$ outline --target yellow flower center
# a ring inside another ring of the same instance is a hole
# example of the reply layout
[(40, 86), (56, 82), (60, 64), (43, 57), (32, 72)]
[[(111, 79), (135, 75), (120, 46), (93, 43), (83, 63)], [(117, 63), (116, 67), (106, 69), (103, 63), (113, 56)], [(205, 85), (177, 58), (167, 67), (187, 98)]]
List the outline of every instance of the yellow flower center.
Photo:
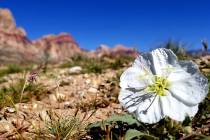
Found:
[(158, 76), (154, 76), (154, 83), (148, 86), (146, 89), (147, 92), (151, 92), (156, 94), (160, 96), (165, 96), (167, 95), (165, 91), (169, 85), (169, 80), (168, 82), (167, 78)]

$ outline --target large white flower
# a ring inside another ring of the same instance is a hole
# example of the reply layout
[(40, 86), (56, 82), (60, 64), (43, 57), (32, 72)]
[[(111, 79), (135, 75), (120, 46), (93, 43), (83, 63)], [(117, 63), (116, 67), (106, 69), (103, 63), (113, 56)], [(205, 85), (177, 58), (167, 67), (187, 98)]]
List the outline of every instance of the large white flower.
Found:
[(120, 94), (118, 98), (123, 107), (128, 110), (128, 112), (135, 114), (138, 120), (147, 123), (155, 123), (157, 122), (166, 116), (178, 121), (183, 121), (187, 115), (188, 116), (193, 117), (197, 113), (198, 109), (198, 104), (204, 99), (208, 92), (208, 80), (200, 73), (197, 65), (191, 61), (178, 61), (176, 55), (170, 50), (164, 48), (156, 49), (149, 53), (144, 53), (138, 56), (133, 65), (129, 68), (121, 75), (120, 82), (121, 89)]

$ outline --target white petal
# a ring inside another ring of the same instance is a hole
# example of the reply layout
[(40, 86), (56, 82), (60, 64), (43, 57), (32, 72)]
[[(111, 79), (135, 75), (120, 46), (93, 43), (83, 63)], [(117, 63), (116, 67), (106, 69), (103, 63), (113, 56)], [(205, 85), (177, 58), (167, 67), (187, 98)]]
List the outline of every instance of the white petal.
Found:
[(190, 79), (191, 77), (191, 75), (185, 71), (185, 70), (180, 67), (173, 67), (173, 69), (168, 76), (168, 78), (169, 82), (174, 83), (172, 82), (177, 82)]
[(202, 101), (206, 96), (208, 93), (208, 80), (198, 71), (192, 70), (193, 72), (193, 74), (191, 74), (182, 69), (179, 68), (171, 73), (168, 78), (170, 85), (168, 88), (172, 95), (173, 96), (187, 105), (192, 105), (192, 106), (196, 105)]
[(172, 96), (171, 95), (168, 91), (167, 94), (167, 96), (162, 96), (160, 97), (161, 103), (162, 113), (166, 116), (170, 117), (172, 119), (179, 121), (183, 121), (187, 115), (188, 116), (192, 117), (197, 113), (198, 109), (198, 105), (192, 106), (188, 106), (184, 104)]
[(123, 73), (120, 78), (120, 87), (124, 89), (129, 88), (138, 88), (138, 89), (146, 87), (150, 82), (151, 84), (151, 74), (150, 74), (143, 70), (137, 67), (131, 67), (129, 68), (125, 71)]
[(155, 69), (156, 75), (162, 75), (166, 74), (164, 73), (164, 69), (165, 69), (173, 65), (175, 65), (179, 62), (177, 62), (177, 58), (176, 56), (171, 50), (163, 48), (160, 48), (156, 49), (151, 52), (152, 56), (153, 64)]
[[(159, 121), (163, 118), (164, 118), (164, 115), (161, 110), (160, 97), (161, 96), (158, 96), (154, 97), (150, 98), (152, 99), (146, 100), (140, 104), (139, 103), (138, 110), (136, 110), (136, 116), (138, 120), (145, 123), (149, 123), (150, 124), (155, 123)], [(147, 109), (148, 109), (146, 113), (145, 110)], [(153, 100), (154, 98), (154, 102)]]
[(191, 107), (190, 107), (188, 111), (187, 112), (187, 116), (192, 117), (194, 117), (198, 111), (198, 105), (196, 105)]
[(123, 107), (128, 110), (128, 112), (132, 113), (136, 111), (139, 105), (141, 105), (144, 101), (149, 99), (150, 98), (154, 96), (154, 94), (147, 94), (140, 92), (142, 93), (137, 92), (139, 93), (134, 93), (128, 90), (123, 89), (122, 88), (118, 97), (119, 102), (120, 102)]
[(184, 70), (192, 75), (196, 73), (200, 72), (199, 68), (197, 64), (190, 60), (191, 61), (179, 61), (179, 64)]
[(135, 60), (133, 64), (133, 67), (138, 67), (136, 68), (143, 70), (141, 71), (145, 71), (152, 74), (151, 68), (152, 64), (150, 61), (150, 59), (148, 59), (148, 55), (143, 53), (142, 54), (138, 56)]

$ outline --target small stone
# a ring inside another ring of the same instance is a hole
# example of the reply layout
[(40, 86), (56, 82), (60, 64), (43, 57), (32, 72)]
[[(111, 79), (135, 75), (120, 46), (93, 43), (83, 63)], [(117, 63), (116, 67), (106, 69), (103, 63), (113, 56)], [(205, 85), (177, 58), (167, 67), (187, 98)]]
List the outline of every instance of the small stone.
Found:
[(100, 84), (101, 84), (101, 80), (99, 79), (94, 79), (92, 82), (92, 87), (96, 88), (97, 90)]
[(69, 74), (78, 74), (82, 72), (82, 68), (79, 66), (73, 66), (75, 67), (71, 67), (68, 71)]
[(88, 78), (89, 76), (87, 73), (83, 75), (85, 77), (83, 78)]
[(66, 69), (62, 69), (59, 71), (59, 75), (65, 75), (66, 71)]
[(210, 72), (210, 68), (204, 68), (203, 67), (202, 72), (209, 73)]
[(85, 82), (86, 84), (90, 84), (91, 82), (90, 78), (89, 80), (88, 78)]
[(71, 108), (72, 108), (72, 106), (70, 102), (66, 101), (65, 103), (64, 101), (64, 109)]
[(96, 88), (90, 87), (88, 90), (89, 93), (98, 93), (98, 90)]
[(37, 109), (38, 105), (35, 103), (33, 103), (32, 107), (33, 109)]
[(8, 122), (10, 121), (3, 120), (1, 121), (0, 122), (0, 132), (8, 131), (9, 133), (13, 128), (13, 127), (11, 123)]
[(78, 91), (78, 94), (80, 98), (83, 98), (85, 96), (85, 92), (83, 91)]
[(15, 113), (16, 112), (15, 108), (7, 107), (5, 108), (5, 112), (10, 113)]
[(57, 99), (55, 94), (50, 94), (49, 96), (49, 100), (52, 102), (57, 102)]
[(70, 83), (68, 79), (62, 79), (60, 83), (61, 88), (63, 86), (65, 86), (70, 84)]

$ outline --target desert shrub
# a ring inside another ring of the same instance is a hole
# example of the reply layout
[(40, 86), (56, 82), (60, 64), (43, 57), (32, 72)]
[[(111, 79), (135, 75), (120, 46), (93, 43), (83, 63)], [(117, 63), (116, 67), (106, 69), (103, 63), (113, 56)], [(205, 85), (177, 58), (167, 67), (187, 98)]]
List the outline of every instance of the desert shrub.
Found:
[(7, 82), (7, 80), (2, 78), (0, 78), (0, 84)]
[(85, 129), (85, 125), (83, 121), (79, 120), (75, 114), (71, 116), (62, 115), (62, 116), (57, 114), (54, 112), (50, 111), (46, 111), (48, 119), (46, 120), (41, 120), (44, 121), (44, 126), (36, 128), (35, 129), (36, 131), (34, 132), (36, 140), (37, 139), (47, 139), (52, 140), (50, 139), (61, 140), (78, 139), (82, 137), (83, 137), (86, 132)]
[(16, 64), (11, 64), (9, 65), (5, 68), (0, 70), (0, 77), (1, 77), (8, 74), (17, 73), (21, 72), (24, 70), (21, 68), (22, 67)]
[(87, 65), (85, 72), (90, 73), (102, 73), (103, 67), (103, 66), (99, 64), (94, 64), (94, 63), (90, 65)]
[(123, 57), (118, 57), (114, 59), (114, 62), (110, 63), (109, 64), (108, 68), (112, 69), (117, 70), (125, 66), (129, 65), (129, 63), (134, 61), (135, 58), (130, 56), (121, 56)]
[[(33, 98), (37, 98), (35, 99), (40, 100), (42, 96), (46, 95), (49, 92), (44, 85), (36, 83), (25, 83), (25, 79), (20, 79), (16, 82), (11, 84), (7, 87), (4, 87), (0, 89), (0, 108), (4, 107), (5, 106), (12, 106), (16, 103), (23, 102), (27, 102), (31, 100)], [(24, 86), (25, 84), (25, 88)]]
[(29, 65), (23, 65), (23, 66), (16, 64), (10, 64), (8, 65), (4, 68), (0, 69), (0, 77), (2, 77), (9, 74), (20, 73), (24, 71), (31, 70), (31, 67), (33, 66)]
[(169, 40), (170, 41), (166, 41), (166, 42), (161, 44), (159, 47), (161, 47), (165, 48), (170, 49), (175, 53), (179, 60), (189, 60), (190, 58), (191, 57), (187, 54), (186, 49), (186, 45), (182, 43), (177, 41)]
[(20, 68), (22, 67), (16, 64), (10, 64), (9, 66), (8, 64), (7, 72), (10, 73), (18, 73), (23, 71), (23, 68)]

